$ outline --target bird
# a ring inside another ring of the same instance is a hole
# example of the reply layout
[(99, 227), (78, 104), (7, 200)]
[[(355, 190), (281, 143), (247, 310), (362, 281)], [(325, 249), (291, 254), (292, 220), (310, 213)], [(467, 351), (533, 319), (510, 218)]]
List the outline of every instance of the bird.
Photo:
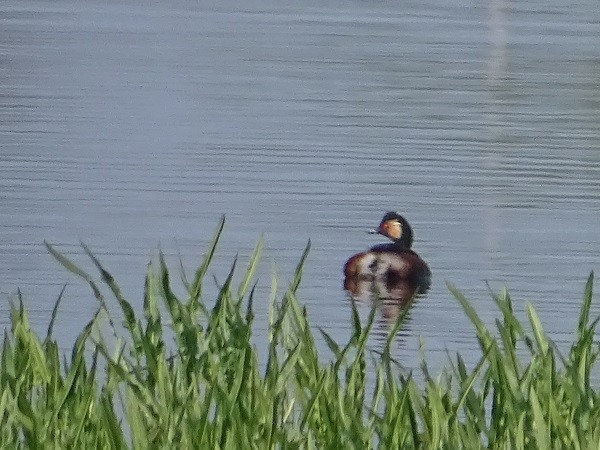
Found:
[(425, 261), (411, 248), (413, 241), (413, 231), (407, 220), (399, 213), (390, 211), (385, 213), (377, 229), (369, 231), (373, 234), (380, 234), (390, 239), (392, 242), (373, 246), (369, 250), (355, 254), (348, 259), (344, 265), (345, 285), (352, 284), (352, 280), (363, 280), (383, 282), (389, 286), (402, 282), (408, 282), (417, 286), (419, 292), (424, 292), (429, 288), (431, 281), (431, 270)]

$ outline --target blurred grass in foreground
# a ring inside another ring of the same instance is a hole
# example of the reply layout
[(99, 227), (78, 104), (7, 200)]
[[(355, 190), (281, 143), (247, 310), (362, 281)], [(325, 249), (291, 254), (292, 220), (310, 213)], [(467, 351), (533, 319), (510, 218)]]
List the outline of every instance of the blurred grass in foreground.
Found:
[[(210, 311), (202, 300), (202, 287), (224, 224), (223, 220), (193, 280), (184, 282), (188, 296), (180, 300), (171, 289), (171, 279), (163, 258), (146, 275), (143, 314), (136, 314), (113, 278), (86, 247), (82, 246), (100, 272), (101, 278), (120, 304), (123, 326), (117, 327), (95, 280), (47, 244), (48, 249), (62, 265), (88, 282), (100, 306), (74, 343), (70, 357), (63, 358), (51, 333), (61, 298), (56, 303), (46, 337), (42, 338), (32, 331), (21, 299), (12, 309), (12, 329), (5, 333), (1, 356), (0, 441), (2, 448), (357, 448), (539, 448), (600, 449), (600, 413), (598, 391), (590, 385), (590, 373), (600, 350), (593, 338), (598, 319), (590, 320), (593, 274), (588, 278), (574, 343), (568, 355), (561, 355), (546, 335), (534, 308), (528, 305), (528, 328), (514, 316), (509, 295), (505, 291), (495, 298), (500, 313), (495, 332), (486, 328), (468, 301), (454, 287), (448, 286), (473, 324), (481, 349), (481, 359), (470, 372), (459, 354), (436, 379), (431, 377), (423, 363), (424, 383), (418, 383), (391, 357), (390, 348), (403, 317), (399, 318), (382, 353), (368, 350), (367, 339), (374, 320), (374, 308), (364, 325), (353, 306), (353, 333), (348, 343), (338, 343), (320, 330), (334, 358), (319, 357), (305, 308), (295, 298), (310, 243), (301, 258), (293, 280), (279, 302), (272, 294), (268, 333), (268, 360), (261, 363), (251, 342), (255, 288), (252, 282), (263, 244), (259, 241), (239, 286), (232, 286), (235, 262)], [(372, 358), (374, 368), (375, 389), (367, 389), (367, 358)], [(527, 351), (528, 357), (517, 357), (517, 348)]]

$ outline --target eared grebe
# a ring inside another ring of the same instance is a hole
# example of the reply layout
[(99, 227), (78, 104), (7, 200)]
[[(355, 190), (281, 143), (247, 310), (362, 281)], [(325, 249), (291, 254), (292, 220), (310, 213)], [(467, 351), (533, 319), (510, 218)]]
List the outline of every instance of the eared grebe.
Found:
[(370, 233), (383, 235), (391, 239), (391, 243), (376, 245), (367, 251), (359, 253), (349, 258), (344, 267), (345, 286), (353, 279), (364, 280), (383, 281), (389, 285), (402, 281), (407, 281), (417, 286), (419, 292), (425, 292), (430, 286), (431, 272), (428, 266), (417, 253), (410, 249), (414, 238), (412, 229), (404, 217), (394, 212), (386, 212), (378, 228)]

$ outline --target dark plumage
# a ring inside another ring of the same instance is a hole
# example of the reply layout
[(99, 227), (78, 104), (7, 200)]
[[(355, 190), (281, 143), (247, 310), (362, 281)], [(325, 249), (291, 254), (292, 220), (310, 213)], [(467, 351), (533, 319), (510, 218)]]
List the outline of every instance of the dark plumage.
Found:
[(413, 240), (413, 232), (411, 227), (404, 217), (394, 212), (386, 212), (378, 228), (372, 231), (387, 237), (393, 242), (374, 246), (370, 250), (353, 255), (344, 265), (344, 274), (347, 279), (352, 278), (383, 281), (389, 284), (399, 281), (408, 281), (420, 286), (423, 291), (429, 287), (431, 276), (431, 272), (427, 264), (411, 248)]

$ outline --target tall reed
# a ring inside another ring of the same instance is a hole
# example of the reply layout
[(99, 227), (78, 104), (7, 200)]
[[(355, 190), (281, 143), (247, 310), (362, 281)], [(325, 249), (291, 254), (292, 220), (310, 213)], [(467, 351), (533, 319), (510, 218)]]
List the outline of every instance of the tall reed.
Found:
[[(99, 283), (47, 243), (48, 250), (63, 266), (89, 283), (99, 309), (78, 336), (69, 357), (62, 357), (52, 334), (61, 293), (52, 314), (47, 335), (42, 339), (32, 330), (20, 294), (11, 312), (12, 325), (2, 343), (0, 379), (2, 424), (0, 439), (3, 448), (343, 448), (515, 448), (560, 448), (587, 449), (600, 447), (600, 412), (597, 388), (591, 385), (590, 376), (600, 350), (593, 336), (599, 319), (590, 320), (593, 274), (586, 286), (574, 343), (567, 355), (561, 355), (546, 334), (533, 307), (527, 306), (528, 324), (521, 323), (514, 314), (511, 300), (506, 290), (494, 297), (500, 313), (495, 332), (486, 328), (469, 302), (452, 286), (448, 286), (472, 322), (481, 350), (481, 359), (470, 371), (459, 354), (438, 377), (432, 377), (423, 363), (424, 382), (417, 382), (393, 360), (390, 350), (395, 334), (403, 324), (400, 316), (381, 354), (368, 349), (368, 336), (374, 321), (375, 309), (363, 323), (354, 305), (352, 311), (353, 334), (347, 343), (337, 343), (322, 329), (322, 338), (333, 354), (333, 359), (320, 356), (306, 310), (295, 296), (311, 242), (305, 249), (291, 283), (280, 301), (271, 295), (267, 361), (260, 361), (251, 340), (256, 290), (253, 281), (263, 245), (259, 242), (237, 286), (233, 286), (235, 262), (210, 309), (202, 296), (208, 270), (224, 226), (223, 219), (192, 281), (184, 281), (187, 296), (179, 299), (172, 291), (170, 274), (162, 255), (146, 275), (143, 310), (135, 311), (112, 276), (84, 244), (83, 248), (99, 271), (100, 279), (120, 306), (120, 312), (110, 311)], [(367, 370), (369, 358), (374, 362), (374, 389), (368, 389)], [(527, 349), (527, 358), (517, 356), (517, 347)]]

